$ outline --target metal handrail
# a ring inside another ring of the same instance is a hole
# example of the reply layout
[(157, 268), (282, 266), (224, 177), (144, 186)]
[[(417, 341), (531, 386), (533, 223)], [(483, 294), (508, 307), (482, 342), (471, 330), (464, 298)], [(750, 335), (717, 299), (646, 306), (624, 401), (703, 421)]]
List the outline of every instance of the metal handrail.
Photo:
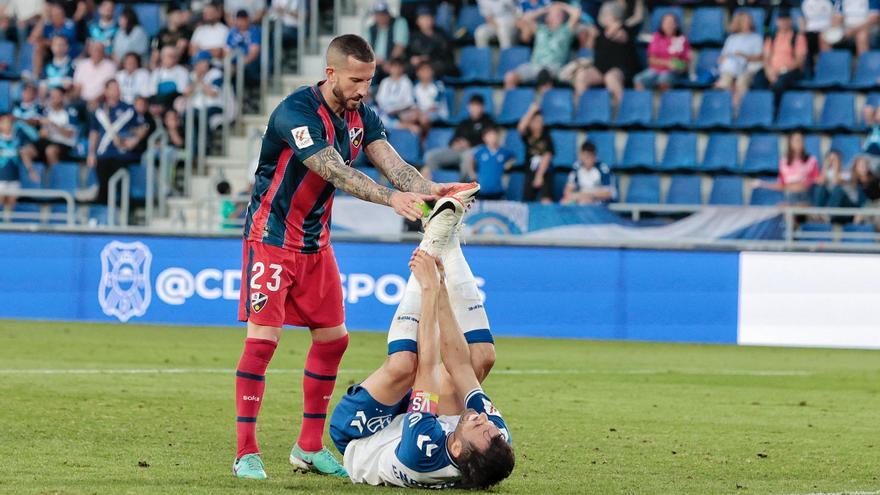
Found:
[(318, 20), (319, 4), (318, 0), (310, 0), (309, 21), (310, 25), (309, 40), (309, 52), (314, 54), (319, 52), (319, 38), (318, 33), (319, 29)]
[(163, 218), (167, 216), (167, 202), (171, 186), (171, 175), (169, 171), (170, 164), (168, 155), (169, 139), (167, 132), (163, 130), (162, 136), (160, 140), (159, 171), (160, 180), (158, 182), (159, 195), (158, 204), (159, 215)]
[[(54, 189), (18, 189), (14, 190), (4, 191), (3, 195), (20, 198), (47, 199), (64, 199), (66, 206), (66, 221), (67, 225), (71, 226), (75, 225), (75, 213), (76, 207), (73, 195), (69, 191)], [(16, 218), (29, 218), (30, 214), (12, 212)]]
[(306, 33), (306, 25), (305, 21), (306, 17), (305, 0), (298, 1), (298, 27), (297, 34), (298, 38), (297, 43), (297, 69), (299, 73), (302, 73), (305, 50), (307, 50)]
[[(237, 49), (233, 51), (227, 52), (223, 59), (223, 78), (221, 94), (222, 94), (224, 118), (222, 124), (222, 139), (224, 153), (227, 149), (227, 144), (229, 140), (230, 130), (230, 120), (226, 114), (228, 110), (227, 105), (230, 100), (230, 93), (232, 86), (232, 60), (235, 55), (240, 55), (240, 50)], [(241, 59), (241, 55), (236, 58)], [(241, 74), (236, 74), (237, 78)]]
[[(196, 155), (197, 171), (199, 176), (204, 176), (206, 172), (207, 142), (207, 109), (206, 105), (202, 105), (198, 110), (199, 113), (197, 141), (197, 157)], [(193, 96), (198, 96), (202, 95), (201, 87)]]
[(108, 225), (112, 226), (116, 225), (116, 203), (117, 189), (121, 182), (121, 212), (119, 220), (119, 225), (124, 227), (128, 225), (128, 220), (130, 205), (130, 172), (125, 168), (121, 168), (110, 177), (108, 184), (107, 213)]
[[(168, 168), (169, 164), (167, 154), (168, 136), (164, 128), (160, 127), (148, 138), (145, 164), (146, 170), (145, 205), (145, 218), (147, 226), (151, 224), (155, 216), (155, 210), (158, 204), (159, 216), (165, 216), (167, 208), (167, 197), (170, 189)], [(157, 161), (159, 165), (158, 175), (155, 170)], [(158, 195), (155, 190), (158, 184)]]
[(265, 112), (264, 104), (265, 96), (268, 92), (269, 66), (269, 52), (271, 51), (266, 48), (270, 46), (270, 27), (271, 23), (270, 14), (263, 17), (261, 25), (261, 42), (260, 65), (260, 80), (261, 110)]
[[(236, 115), (239, 117), (236, 121), (236, 129), (240, 132), (243, 127), (243, 121), (241, 118), (244, 114), (245, 86), (246, 71), (243, 55), (236, 58), (235, 104)], [(228, 131), (224, 136), (224, 149), (228, 150)], [(229, 117), (224, 118), (224, 125), (228, 125)], [(225, 109), (225, 102), (230, 101), (225, 99), (224, 106)]]
[(185, 196), (190, 196), (192, 187), (193, 161), (195, 144), (195, 140), (193, 135), (194, 117), (194, 108), (188, 99), (185, 106), (184, 126), (184, 139), (185, 143), (184, 148), (185, 152), (184, 161), (184, 183), (183, 187)]

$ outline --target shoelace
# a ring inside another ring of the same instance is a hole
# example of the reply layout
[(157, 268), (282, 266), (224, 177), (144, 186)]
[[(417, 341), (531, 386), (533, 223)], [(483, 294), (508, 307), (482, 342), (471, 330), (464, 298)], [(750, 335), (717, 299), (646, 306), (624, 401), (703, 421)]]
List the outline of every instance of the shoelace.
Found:
[(253, 471), (257, 471), (262, 469), (262, 465), (259, 458), (255, 456), (248, 456), (244, 461), (248, 468)]
[(316, 457), (320, 456), (325, 462), (336, 466), (334, 473), (340, 473), (345, 470), (332, 455), (328, 450), (325, 449), (315, 454)]

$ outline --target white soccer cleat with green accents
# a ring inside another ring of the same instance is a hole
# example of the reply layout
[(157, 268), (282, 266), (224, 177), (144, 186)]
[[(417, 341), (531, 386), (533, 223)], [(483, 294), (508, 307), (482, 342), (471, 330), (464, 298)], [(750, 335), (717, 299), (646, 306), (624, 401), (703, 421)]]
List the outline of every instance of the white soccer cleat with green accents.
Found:
[(233, 475), (239, 478), (264, 480), (268, 477), (265, 471), (263, 462), (259, 454), (247, 454), (234, 461), (233, 468)]
[(480, 189), (479, 183), (470, 183), (458, 186), (437, 201), (434, 207), (423, 222), (425, 232), (419, 248), (432, 256), (441, 257), (445, 252), (452, 236), (461, 223), (463, 216), (474, 200)]
[(301, 449), (298, 444), (295, 444), (289, 456), (289, 462), (296, 470), (309, 472), (314, 472), (331, 476), (348, 478), (348, 474), (346, 470), (330, 452), (325, 448), (316, 452), (307, 452)]

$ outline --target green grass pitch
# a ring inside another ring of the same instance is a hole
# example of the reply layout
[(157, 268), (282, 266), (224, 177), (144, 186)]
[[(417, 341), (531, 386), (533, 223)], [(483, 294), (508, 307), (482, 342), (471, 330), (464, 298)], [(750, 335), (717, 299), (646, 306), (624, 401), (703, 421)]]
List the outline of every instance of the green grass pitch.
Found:
[[(880, 352), (807, 349), (788, 349), (500, 338), (496, 368), (484, 386), (510, 424), (517, 454), (515, 474), (493, 492), (516, 494), (784, 494), (870, 492), (880, 491)], [(301, 415), (301, 369), (308, 344), (306, 331), (286, 331), (271, 367), (258, 429), (270, 479), (264, 483), (235, 480), (231, 475), (234, 440), (233, 371), (241, 349), (243, 329), (0, 321), (0, 451), (3, 455), (0, 493), (199, 494), (240, 493), (280, 494), (401, 493), (399, 489), (356, 486), (345, 481), (293, 473), (286, 461)], [(380, 364), (386, 351), (383, 333), (353, 333), (331, 408), (346, 387)]]

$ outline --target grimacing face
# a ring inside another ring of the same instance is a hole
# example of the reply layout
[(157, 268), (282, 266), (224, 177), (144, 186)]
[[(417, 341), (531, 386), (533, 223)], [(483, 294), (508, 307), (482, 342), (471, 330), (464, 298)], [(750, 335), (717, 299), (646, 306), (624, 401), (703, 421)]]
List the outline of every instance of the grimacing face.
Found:
[(376, 66), (375, 61), (369, 62), (363, 62), (349, 56), (344, 66), (330, 66), (326, 68), (327, 82), (330, 86), (337, 104), (341, 105), (346, 111), (356, 111), (368, 94), (371, 82), (375, 74)]
[(488, 447), (491, 440), (495, 437), (502, 434), (496, 425), (489, 420), (485, 413), (478, 413), (472, 409), (467, 409), (461, 414), (459, 423), (456, 429), (456, 434), (469, 449), (481, 452), (485, 451)]

